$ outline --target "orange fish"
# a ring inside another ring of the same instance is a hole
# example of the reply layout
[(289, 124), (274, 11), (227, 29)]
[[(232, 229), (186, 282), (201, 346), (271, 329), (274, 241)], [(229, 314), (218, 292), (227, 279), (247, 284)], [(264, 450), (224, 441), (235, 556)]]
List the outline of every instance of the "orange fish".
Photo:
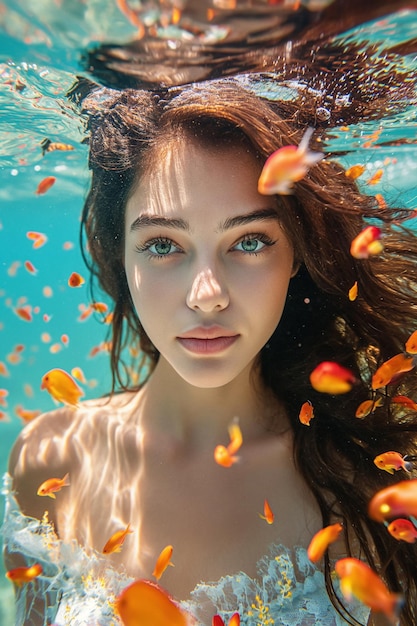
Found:
[(90, 306), (91, 306), (91, 308), (97, 312), (102, 313), (104, 313), (108, 311), (108, 305), (103, 302), (92, 302)]
[(14, 410), (16, 415), (20, 418), (25, 422), (27, 422), (31, 421), (37, 417), (41, 414), (41, 410), (32, 410), (26, 409), (21, 405), (17, 405)]
[(38, 248), (42, 247), (47, 241), (47, 236), (42, 233), (41, 233), (34, 231), (28, 231), (26, 234), (27, 238), (33, 241), (34, 242), (32, 247), (35, 249)]
[(161, 552), (156, 562), (154, 570), (152, 574), (158, 581), (168, 566), (175, 566), (170, 560), (173, 552), (173, 546), (167, 545)]
[(33, 321), (32, 313), (32, 309), (30, 305), (25, 305), (25, 306), (14, 309), (15, 314), (23, 320), (29, 322)]
[(81, 305), (84, 307), (81, 309), (81, 313), (77, 320), (81, 322), (86, 320), (87, 319), (91, 316), (93, 312), (93, 308), (91, 306), (85, 307), (85, 305)]
[(20, 261), (14, 261), (10, 266), (7, 271), (8, 275), (12, 277), (16, 276), (18, 270), (21, 265)]
[(319, 364), (310, 375), (310, 381), (313, 388), (317, 391), (334, 395), (342, 394), (351, 390), (352, 386), (357, 380), (351, 371), (334, 362), (326, 361)]
[(42, 152), (43, 156), (46, 152), (59, 151), (74, 151), (74, 146), (60, 142), (53, 142), (46, 138), (41, 143)]
[(309, 545), (307, 552), (308, 558), (313, 562), (319, 561), (323, 556), (329, 545), (335, 542), (338, 538), (343, 528), (342, 524), (336, 522), (335, 524), (329, 525), (323, 528), (314, 535)]
[(108, 325), (112, 323), (114, 316), (114, 312), (109, 312), (105, 317), (103, 321), (104, 321), (104, 324)]
[(377, 492), (372, 498), (368, 506), (368, 514), (374, 521), (382, 522), (386, 519), (392, 518), (396, 518), (404, 516), (417, 517), (417, 479), (412, 479), (401, 481), (391, 486), (385, 488)]
[(367, 400), (361, 403), (357, 408), (355, 413), (355, 417), (361, 419), (365, 417), (374, 412), (376, 408), (382, 406), (383, 402), (383, 398), (379, 398), (375, 400)]
[(13, 569), (6, 572), (6, 577), (19, 587), (23, 584), (30, 582), (41, 574), (42, 574), (43, 570), (41, 564), (36, 563), (31, 566), (27, 567), (18, 567)]
[(216, 446), (214, 453), (214, 460), (220, 465), (224, 467), (230, 467), (239, 460), (239, 457), (235, 456), (235, 454), (241, 446), (243, 441), (241, 430), (236, 419), (229, 425), (228, 432), (229, 430), (230, 443), (227, 447), (220, 445)]
[(102, 551), (104, 554), (117, 553), (121, 551), (124, 542), (126, 538), (128, 533), (134, 532), (130, 528), (130, 522), (125, 529), (119, 530), (114, 533), (106, 543)]
[(80, 398), (84, 393), (80, 388), (72, 377), (66, 371), (59, 368), (49, 370), (42, 378), (41, 389), (46, 389), (55, 401), (71, 405), (77, 406)]
[(403, 374), (413, 369), (415, 365), (413, 357), (401, 353), (391, 358), (386, 361), (377, 369), (372, 378), (372, 389), (376, 390), (386, 386), (394, 382)]
[(345, 172), (345, 176), (354, 180), (361, 176), (364, 172), (366, 169), (365, 165), (357, 164), (348, 168)]
[(378, 193), (374, 196), (377, 201), (378, 205), (380, 209), (385, 209), (387, 206), (386, 202), (382, 194)]
[(9, 377), (10, 375), (10, 374), (6, 365), (4, 362), (0, 361), (0, 375), (5, 377)]
[(165, 590), (155, 583), (145, 580), (136, 580), (123, 590), (116, 599), (115, 604), (115, 609), (117, 614), (121, 619), (123, 626), (190, 626), (189, 616), (180, 607)]
[(314, 418), (314, 411), (312, 403), (309, 401), (307, 401), (302, 404), (299, 414), (299, 419), (301, 423), (307, 426), (311, 425), (310, 424), (310, 420)]
[(402, 395), (398, 395), (391, 398), (391, 402), (397, 404), (399, 404), (415, 411), (417, 411), (417, 403), (415, 402), (411, 399), (407, 397)]
[(379, 129), (375, 131), (370, 135), (363, 137), (369, 140), (365, 142), (363, 144), (364, 149), (365, 148), (370, 148), (378, 139), (381, 133), (381, 129)]
[(384, 173), (383, 169), (378, 169), (367, 182), (367, 184), (371, 185), (375, 185), (379, 183)]
[(241, 430), (238, 423), (237, 418), (229, 425), (228, 432), (229, 430), (230, 443), (227, 448), (229, 454), (232, 455), (236, 453), (242, 445), (243, 439)]
[(358, 284), (356, 280), (350, 289), (349, 288), (348, 296), (350, 301), (355, 301), (357, 297), (358, 293)]
[(35, 274), (37, 273), (37, 270), (31, 261), (25, 261), (24, 264), (25, 269), (30, 273)]
[(263, 515), (259, 513), (258, 514), (260, 518), (265, 520), (268, 524), (272, 524), (274, 521), (274, 515), (266, 498), (264, 501), (264, 513)]
[(53, 176), (48, 176), (43, 179), (39, 184), (35, 193), (39, 195), (46, 193), (54, 184), (56, 182), (56, 178)]
[(55, 493), (60, 491), (64, 487), (70, 485), (68, 472), (62, 479), (56, 478), (52, 478), (47, 480), (42, 483), (38, 489), (37, 494), (39, 496), (47, 496), (56, 499)]
[(400, 453), (393, 451), (389, 451), (375, 457), (374, 464), (380, 469), (386, 471), (391, 474), (398, 470), (403, 469), (410, 472), (413, 468), (413, 463), (406, 461), (407, 457), (403, 457)]
[(32, 385), (28, 384), (30, 383), (25, 383), (23, 388), (26, 396), (32, 398), (34, 395), (34, 391)]
[(350, 254), (357, 259), (365, 259), (372, 255), (378, 254), (383, 250), (383, 246), (380, 240), (381, 238), (381, 230), (374, 226), (368, 226), (351, 241)]
[(71, 375), (82, 383), (87, 385), (87, 380), (83, 371), (80, 367), (73, 367), (71, 371)]
[[(240, 618), (239, 613), (235, 612), (231, 617), (228, 623), (228, 626), (240, 626)], [(212, 626), (225, 626), (225, 622), (224, 621), (221, 617), (220, 615), (214, 615), (212, 619)]]
[(22, 360), (21, 355), (14, 352), (7, 354), (6, 356), (6, 360), (7, 358), (8, 362), (14, 365), (15, 365), (19, 364)]
[(0, 389), (0, 405), (3, 406), (7, 406), (7, 402), (5, 399), (9, 394), (8, 390), (4, 389)]
[(401, 595), (390, 592), (380, 577), (365, 563), (355, 558), (345, 558), (336, 562), (335, 570), (340, 579), (340, 588), (344, 597), (347, 601), (351, 601), (354, 597), (374, 611), (384, 613), (393, 625), (397, 623), (397, 619), (399, 611), (402, 605), (402, 599)]
[(405, 349), (408, 354), (417, 354), (417, 330), (415, 330), (408, 339), (405, 345)]
[(324, 158), (324, 154), (310, 151), (308, 147), (309, 142), (314, 130), (313, 128), (308, 128), (298, 146), (291, 145), (282, 147), (273, 153), (266, 161), (258, 181), (258, 192), (264, 195), (274, 195), (276, 194), (287, 195), (292, 193), (294, 183), (303, 179), (306, 175), (310, 167), (319, 161)]
[(74, 288), (79, 287), (85, 283), (85, 279), (78, 273), (77, 272), (73, 272), (68, 279), (68, 284), (69, 286)]
[(95, 356), (106, 349), (104, 343), (105, 342), (102, 342), (96, 346), (93, 346), (93, 347), (90, 351), (88, 356), (90, 357), (94, 357)]
[(400, 518), (393, 521), (388, 525), (387, 530), (395, 539), (409, 543), (415, 543), (417, 536), (417, 529), (411, 521), (407, 519)]

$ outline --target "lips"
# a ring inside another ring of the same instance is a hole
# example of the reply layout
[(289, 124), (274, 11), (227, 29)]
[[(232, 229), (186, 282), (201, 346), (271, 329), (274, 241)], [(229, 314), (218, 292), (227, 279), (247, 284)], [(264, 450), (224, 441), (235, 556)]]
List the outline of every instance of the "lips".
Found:
[(195, 327), (185, 332), (178, 336), (178, 339), (189, 339), (187, 338), (196, 339), (214, 339), (228, 337), (236, 337), (238, 334), (225, 328), (217, 325), (211, 326), (201, 326)]
[(189, 351), (198, 354), (212, 354), (223, 351), (232, 345), (238, 338), (238, 334), (233, 336), (216, 337), (211, 339), (203, 339), (192, 337), (188, 338), (180, 337), (176, 338), (182, 346)]

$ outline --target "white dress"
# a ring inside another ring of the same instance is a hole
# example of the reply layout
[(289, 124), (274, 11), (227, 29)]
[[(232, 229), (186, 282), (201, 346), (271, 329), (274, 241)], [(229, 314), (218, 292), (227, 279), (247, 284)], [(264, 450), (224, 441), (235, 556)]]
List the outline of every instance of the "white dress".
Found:
[[(113, 569), (102, 554), (84, 550), (76, 541), (65, 543), (57, 538), (50, 523), (22, 515), (11, 490), (11, 477), (5, 474), (3, 493), (6, 499), (5, 517), (2, 529), (4, 547), (9, 553), (18, 552), (24, 556), (28, 566), (38, 561), (43, 567), (43, 574), (32, 582), (18, 588), (16, 607), (16, 626), (30, 626), (34, 617), (43, 617), (37, 624), (60, 626), (115, 626), (119, 623), (112, 608), (113, 600), (133, 579)], [(195, 617), (197, 626), (211, 626), (213, 615), (220, 614), (226, 624), (233, 613), (238, 612), (243, 626), (341, 626), (347, 623), (334, 608), (327, 594), (322, 571), (310, 562), (304, 548), (297, 547), (293, 549), (274, 544), (257, 565), (258, 575), (254, 579), (241, 572), (223, 577), (215, 582), (198, 584), (187, 599), (179, 604)], [(370, 611), (359, 603), (349, 604), (349, 610), (361, 624), (366, 625)], [(33, 596), (41, 603), (35, 606)]]

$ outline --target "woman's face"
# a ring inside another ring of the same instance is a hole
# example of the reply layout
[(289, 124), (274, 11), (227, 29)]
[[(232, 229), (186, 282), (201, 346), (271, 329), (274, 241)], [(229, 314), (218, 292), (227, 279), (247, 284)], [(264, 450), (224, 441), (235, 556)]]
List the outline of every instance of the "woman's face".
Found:
[(131, 295), (143, 328), (163, 359), (186, 381), (194, 386), (208, 388), (223, 386), (251, 367), (256, 357), (275, 329), (281, 317), (294, 264), (293, 249), (276, 216), (273, 198), (258, 194), (257, 183), (261, 168), (256, 158), (242, 147), (218, 149), (204, 148), (192, 142), (178, 141), (165, 147), (164, 154), (148, 174), (143, 177), (128, 201), (125, 219), (125, 268)]

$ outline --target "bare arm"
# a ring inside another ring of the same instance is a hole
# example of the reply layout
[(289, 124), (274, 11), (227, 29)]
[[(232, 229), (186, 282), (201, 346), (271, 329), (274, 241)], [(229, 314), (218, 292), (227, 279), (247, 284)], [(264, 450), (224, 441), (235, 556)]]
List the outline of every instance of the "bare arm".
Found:
[(61, 477), (70, 470), (71, 460), (71, 428), (75, 415), (72, 409), (63, 408), (43, 415), (36, 419), (23, 429), (16, 441), (10, 454), (8, 471), (12, 479), (12, 488), (21, 510), (25, 515), (41, 519), (46, 509), (49, 513), (49, 519), (54, 523), (56, 516), (55, 499), (37, 496), (38, 487), (46, 480), (53, 477)]
[[(11, 452), (9, 460), (9, 472), (12, 478), (12, 489), (20, 509), (27, 516), (42, 519), (46, 510), (50, 521), (56, 526), (56, 500), (38, 496), (37, 491), (42, 482), (53, 476), (62, 477), (68, 470), (68, 455), (62, 444), (66, 441), (65, 432), (72, 416), (68, 409), (61, 409), (39, 417), (21, 432)], [(42, 587), (42, 575), (37, 579), (20, 587), (15, 586), (16, 604), (17, 609), (16, 624), (24, 624), (30, 626), (43, 626), (46, 622), (46, 609), (48, 605), (55, 605), (57, 599), (52, 595), (47, 595)], [(16, 551), (14, 537), (5, 537), (4, 548), (4, 562), (7, 571), (22, 566), (28, 566), (34, 563), (33, 557), (26, 555), (22, 552)]]

